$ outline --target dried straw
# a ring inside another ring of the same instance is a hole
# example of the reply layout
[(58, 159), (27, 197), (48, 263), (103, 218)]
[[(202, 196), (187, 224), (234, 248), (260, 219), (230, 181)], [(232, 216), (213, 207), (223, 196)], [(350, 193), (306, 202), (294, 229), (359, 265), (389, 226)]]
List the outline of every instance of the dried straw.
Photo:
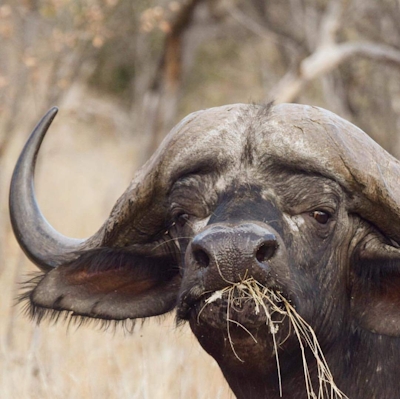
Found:
[[(232, 308), (246, 300), (254, 301), (255, 309), (255, 313), (259, 314), (261, 310), (266, 315), (266, 322), (272, 337), (276, 361), (280, 394), (281, 398), (283, 394), (278, 348), (276, 339), (276, 335), (282, 322), (286, 318), (288, 319), (300, 346), (302, 357), (306, 391), (308, 399), (349, 399), (336, 385), (319, 344), (315, 333), (311, 326), (301, 317), (287, 299), (278, 291), (273, 291), (261, 284), (253, 278), (247, 278), (238, 283), (230, 283), (230, 285), (213, 293), (206, 301), (198, 316), (199, 317), (204, 308), (211, 303), (225, 296), (227, 297), (227, 318), (226, 316), (228, 338), (233, 352), (240, 361), (243, 361), (235, 351), (234, 344), (230, 331), (230, 325), (234, 324), (242, 328), (257, 343), (256, 339), (247, 328), (238, 322), (230, 318), (230, 313)], [(305, 352), (307, 345), (314, 356), (316, 362), (319, 385), (316, 393), (312, 383)], [(275, 313), (281, 316), (272, 318)], [(287, 337), (279, 344), (281, 345), (286, 341)]]

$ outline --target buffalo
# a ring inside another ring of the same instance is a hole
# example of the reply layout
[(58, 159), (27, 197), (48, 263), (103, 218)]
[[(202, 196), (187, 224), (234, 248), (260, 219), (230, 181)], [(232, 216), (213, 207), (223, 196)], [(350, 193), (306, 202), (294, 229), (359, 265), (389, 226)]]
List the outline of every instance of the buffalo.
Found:
[(15, 169), (10, 189), (10, 215), (16, 238), (29, 259), (41, 269), (41, 273), (29, 281), (23, 296), (31, 316), (38, 321), (48, 318), (73, 320), (92, 319), (121, 322), (165, 314), (176, 309), (178, 323), (187, 322), (203, 348), (216, 360), (232, 390), (238, 398), (313, 398), (392, 399), (399, 396), (400, 386), (400, 164), (361, 130), (333, 113), (317, 107), (293, 104), (268, 105), (236, 104), (195, 112), (186, 117), (172, 130), (152, 157), (137, 173), (131, 184), (117, 202), (102, 227), (87, 240), (66, 238), (51, 227), (40, 212), (35, 197), (33, 179), (36, 158), (43, 138), (57, 112), (56, 107), (49, 111), (36, 127), (22, 152)]

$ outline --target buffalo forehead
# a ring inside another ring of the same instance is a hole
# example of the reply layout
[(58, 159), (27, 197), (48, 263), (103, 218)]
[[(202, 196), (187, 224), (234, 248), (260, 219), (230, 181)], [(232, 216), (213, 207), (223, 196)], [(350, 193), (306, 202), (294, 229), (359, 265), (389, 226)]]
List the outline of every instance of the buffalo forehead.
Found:
[(270, 117), (263, 126), (262, 140), (259, 147), (266, 157), (275, 160), (283, 160), (287, 166), (297, 167), (304, 170), (320, 173), (337, 181), (346, 187), (353, 185), (352, 189), (359, 186), (354, 179), (354, 174), (365, 173), (365, 162), (371, 161), (382, 149), (362, 131), (355, 126), (329, 111), (316, 107), (294, 104), (281, 104), (272, 109)]
[(222, 165), (229, 168), (233, 166), (235, 154), (241, 147), (239, 138), (244, 135), (238, 120), (242, 117), (243, 111), (249, 107), (240, 103), (235, 105), (215, 108), (190, 114), (174, 127), (154, 154), (136, 174), (130, 185), (114, 206), (110, 216), (99, 235), (103, 245), (124, 245), (128, 242), (137, 242), (142, 239), (132, 228), (132, 226), (139, 226), (143, 240), (160, 228), (160, 221), (164, 220), (165, 201), (176, 179), (183, 174), (192, 172), (200, 164), (204, 165), (205, 160), (215, 168), (222, 169)]
[(170, 152), (165, 170), (168, 176), (174, 170), (181, 169), (183, 165), (194, 165), (204, 159), (213, 160), (215, 168), (234, 170), (242, 167), (242, 154), (247, 141), (251, 142), (255, 157), (261, 163), (278, 163), (308, 172), (318, 173), (335, 180), (347, 189), (373, 202), (388, 202), (393, 209), (399, 208), (396, 199), (400, 197), (400, 186), (399, 182), (400, 170), (399, 163), (360, 129), (349, 122), (326, 110), (317, 107), (295, 104), (281, 104), (273, 107), (267, 115), (258, 113), (262, 106), (239, 104), (213, 108), (200, 113), (182, 128), (171, 132), (169, 146)]
[[(354, 181), (354, 165), (360, 169), (356, 174), (365, 171), (365, 152), (375, 154), (377, 145), (362, 131), (334, 114), (320, 108), (294, 104), (284, 104), (273, 107), (270, 113), (266, 115), (259, 112), (262, 106), (239, 104), (213, 108), (190, 115), (173, 129), (162, 146), (163, 160), (160, 165), (164, 176), (173, 180), (182, 169), (198, 169), (198, 165), (209, 164), (215, 171), (236, 170), (243, 167), (243, 152), (246, 145), (250, 141), (254, 157), (261, 163), (281, 163), (301, 170), (320, 173), (336, 180), (344, 186), (353, 185), (353, 189), (358, 187), (358, 183)], [(354, 162), (351, 169), (345, 162), (349, 157)]]
[[(175, 180), (186, 173), (198, 173), (205, 165), (209, 172), (226, 176), (221, 186), (226, 186), (239, 170), (246, 169), (243, 153), (250, 148), (252, 168), (258, 170), (265, 165), (278, 163), (293, 169), (320, 174), (336, 181), (354, 197), (351, 211), (356, 212), (377, 225), (393, 237), (400, 239), (400, 223), (394, 225), (393, 220), (400, 219), (400, 208), (397, 200), (400, 196), (400, 167), (399, 163), (357, 127), (328, 111), (315, 107), (293, 104), (283, 104), (272, 107), (269, 113), (261, 112), (265, 107), (253, 105), (237, 104), (214, 108), (192, 114), (181, 121), (170, 133), (152, 158), (138, 174), (112, 212), (116, 216), (136, 219), (144, 217), (139, 208), (143, 207), (149, 210), (148, 199), (166, 197)], [(157, 213), (164, 211), (157, 204)], [(107, 231), (113, 228), (110, 222)]]
[(245, 136), (246, 126), (241, 120), (244, 113), (249, 113), (253, 114), (256, 112), (255, 107), (243, 104), (236, 104), (227, 106), (213, 108), (196, 113), (194, 118), (192, 118), (186, 122), (186, 118), (172, 130), (167, 137), (164, 145), (165, 151), (165, 157), (162, 167), (165, 175), (169, 177), (174, 175), (183, 168), (198, 164), (204, 164), (204, 160), (212, 162), (215, 167), (220, 167), (224, 166), (231, 167), (236, 163), (241, 153)]

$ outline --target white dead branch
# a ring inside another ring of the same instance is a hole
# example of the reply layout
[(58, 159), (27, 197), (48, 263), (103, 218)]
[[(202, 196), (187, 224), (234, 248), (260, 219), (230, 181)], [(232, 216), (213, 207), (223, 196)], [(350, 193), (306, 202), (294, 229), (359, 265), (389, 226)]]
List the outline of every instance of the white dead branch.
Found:
[(312, 26), (312, 35), (307, 35), (307, 43), (311, 53), (304, 58), (299, 57), (300, 52), (296, 47), (296, 43), (265, 26), (260, 24), (237, 8), (231, 7), (228, 11), (231, 17), (238, 23), (253, 33), (273, 43), (279, 43), (289, 48), (295, 59), (294, 65), (277, 83), (269, 92), (266, 101), (274, 100), (274, 103), (293, 102), (309, 82), (322, 77), (331, 72), (353, 57), (360, 57), (369, 59), (376, 62), (390, 63), (400, 67), (400, 51), (393, 47), (382, 43), (366, 41), (356, 41), (338, 42), (337, 38), (341, 28), (344, 14), (349, 3), (343, 0), (331, 0), (327, 7), (316, 31), (314, 30), (316, 17), (315, 12), (307, 17), (307, 12), (303, 13), (304, 24)]

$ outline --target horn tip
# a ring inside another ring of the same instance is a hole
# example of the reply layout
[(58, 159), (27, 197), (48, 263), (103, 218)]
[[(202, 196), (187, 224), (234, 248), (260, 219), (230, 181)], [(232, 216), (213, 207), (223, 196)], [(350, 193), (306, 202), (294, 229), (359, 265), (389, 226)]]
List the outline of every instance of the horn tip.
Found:
[(57, 106), (53, 106), (53, 108), (52, 106), (48, 112), (49, 116), (52, 116), (54, 118), (58, 112), (59, 110), (59, 108)]

